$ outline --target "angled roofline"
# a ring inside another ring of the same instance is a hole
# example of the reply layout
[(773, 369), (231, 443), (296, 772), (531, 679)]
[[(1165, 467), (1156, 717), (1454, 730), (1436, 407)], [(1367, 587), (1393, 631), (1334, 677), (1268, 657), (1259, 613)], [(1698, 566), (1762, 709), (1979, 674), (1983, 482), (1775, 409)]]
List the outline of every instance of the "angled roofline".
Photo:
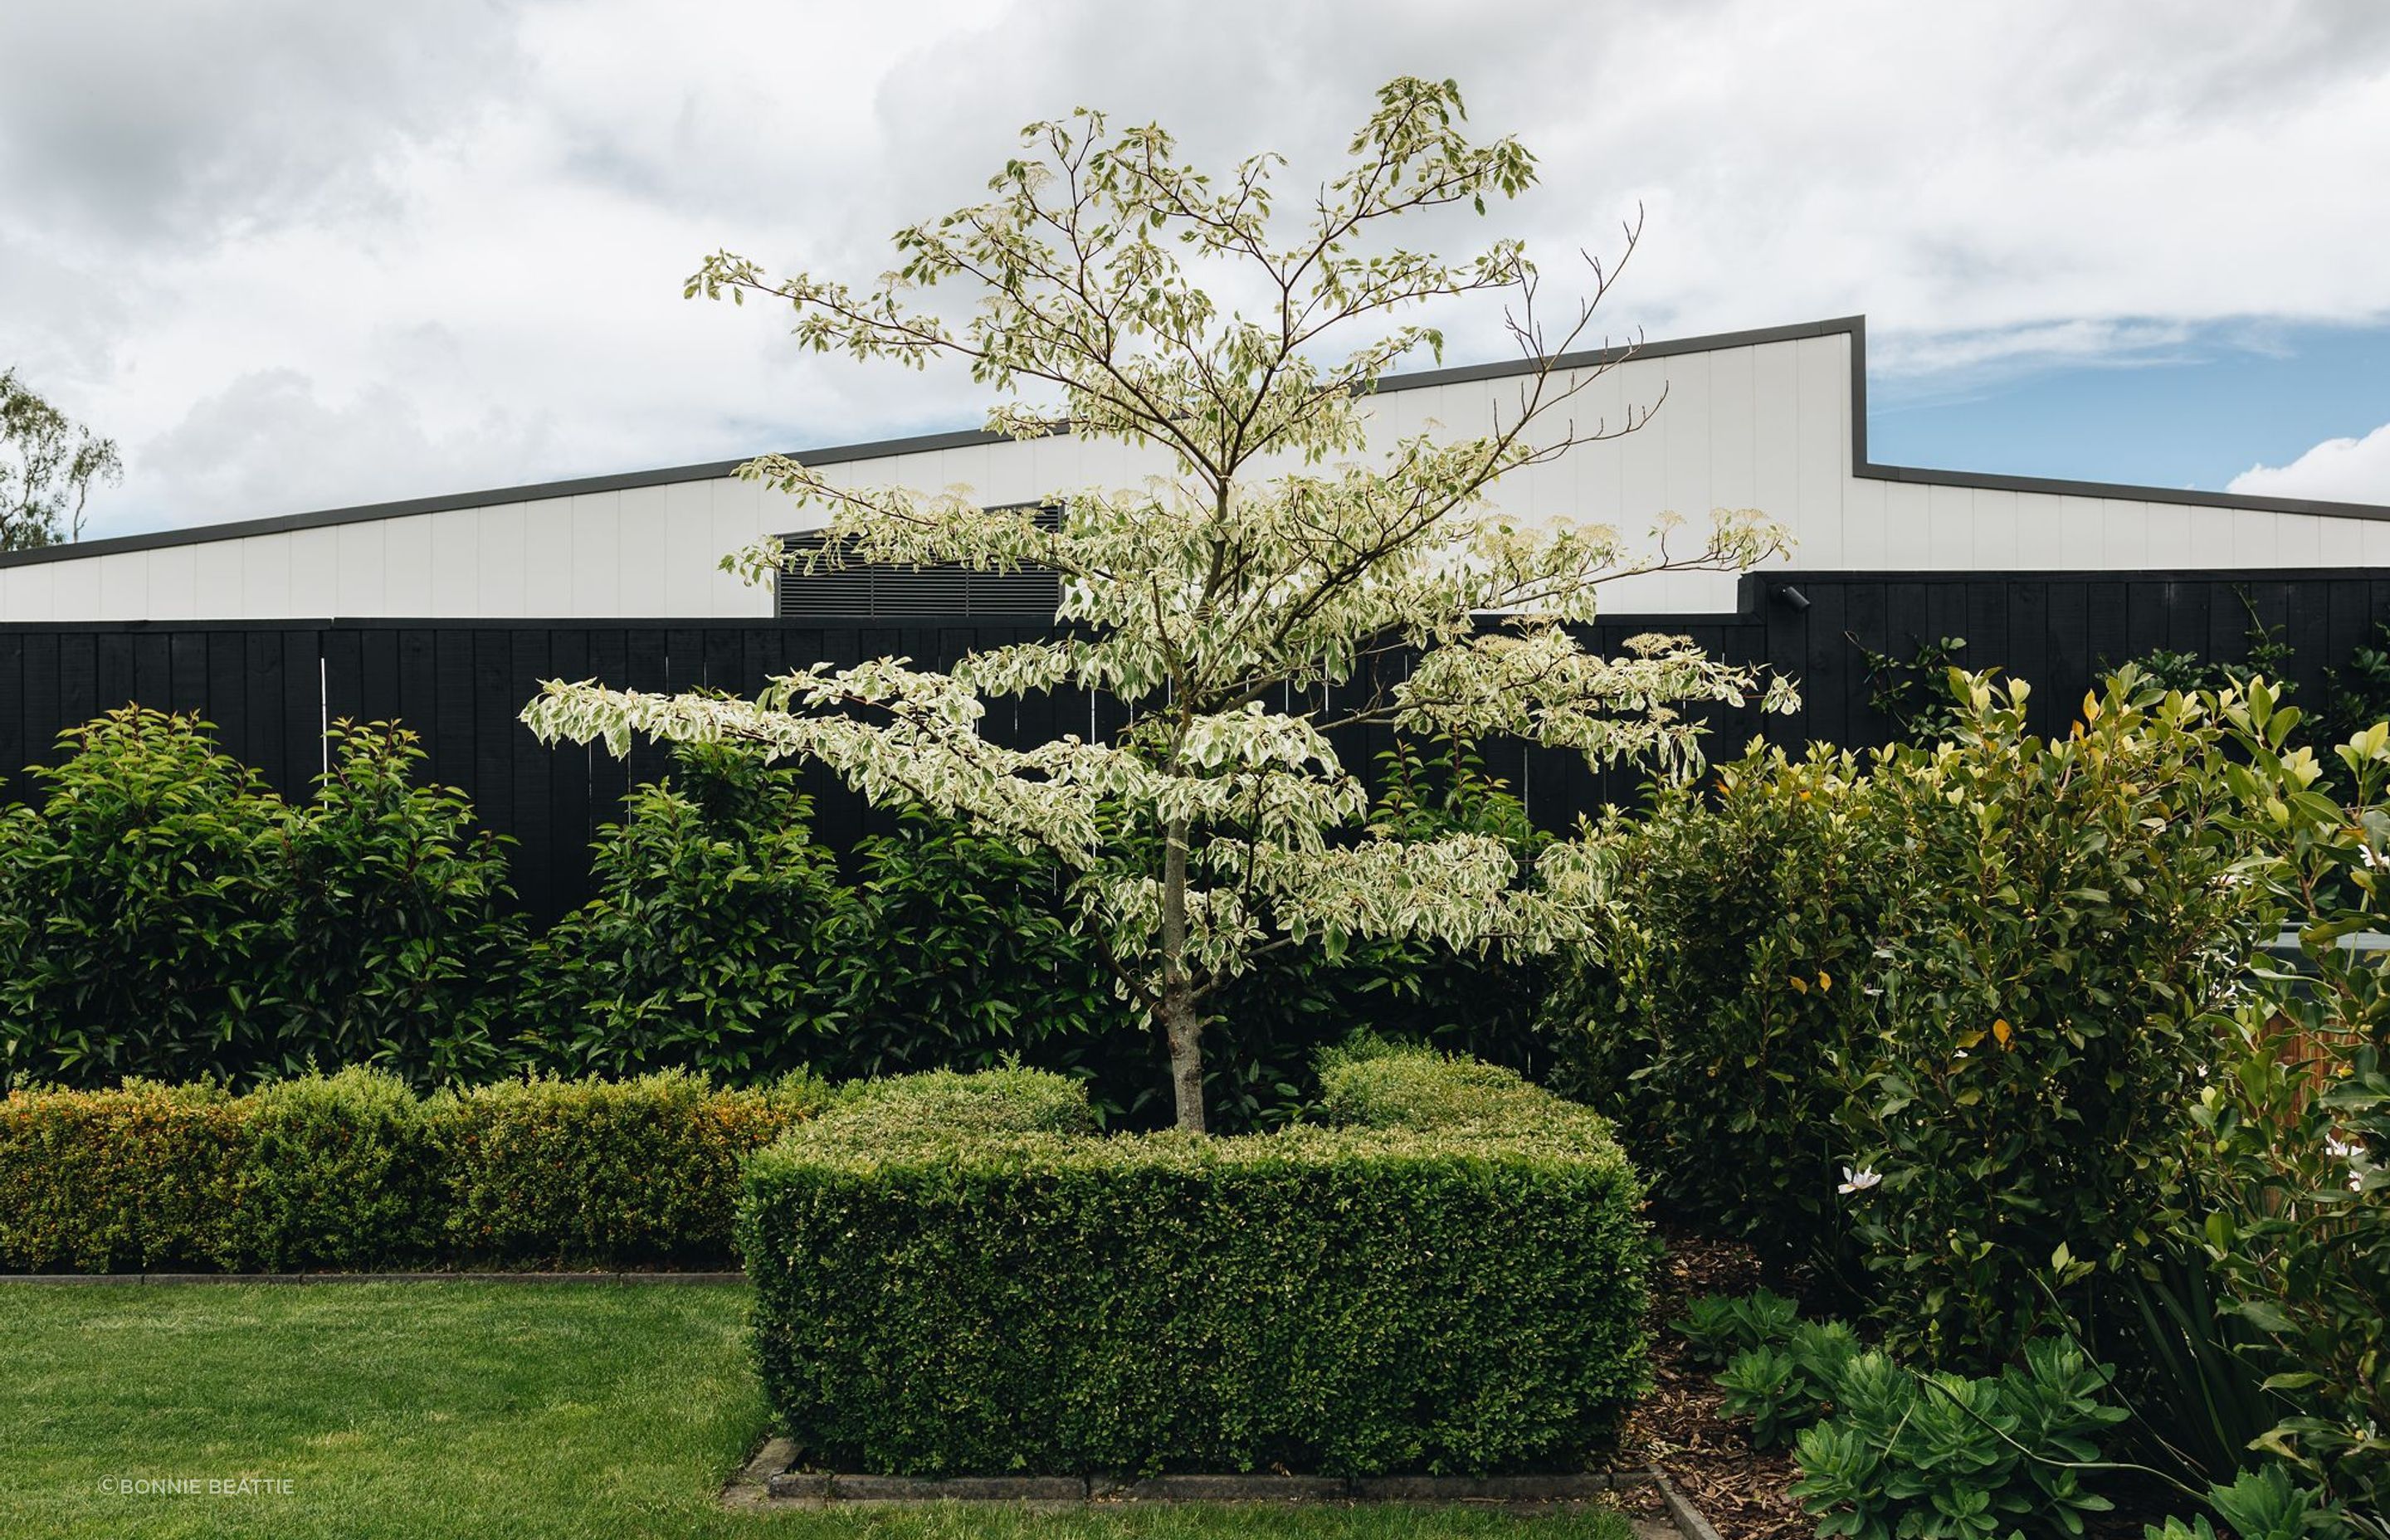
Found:
[[(2064, 479), (1879, 465), (1868, 456), (1866, 318), (1862, 314), (1803, 323), (1621, 345), (1561, 354), (1552, 363), (1566, 369), (1834, 336), (1850, 339), (1852, 471), (1858, 478), (1899, 482), (2390, 521), (2390, 505), (2255, 495)], [(730, 476), (755, 456), (231, 521), (1, 553), (0, 568), (90, 558), (455, 510), (718, 479)], [(799, 450), (790, 456), (804, 464), (825, 465), (1002, 443), (1006, 436), (971, 429)], [(1517, 359), (1386, 376), (1374, 389), (1381, 393), (1516, 377), (1534, 371), (1536, 360)]]

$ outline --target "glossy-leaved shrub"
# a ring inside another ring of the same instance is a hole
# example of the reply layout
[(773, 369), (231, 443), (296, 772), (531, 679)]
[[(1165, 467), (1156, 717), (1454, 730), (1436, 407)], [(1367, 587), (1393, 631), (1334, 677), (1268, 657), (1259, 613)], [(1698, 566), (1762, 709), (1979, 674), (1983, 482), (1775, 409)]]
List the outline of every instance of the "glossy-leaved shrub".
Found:
[(2240, 815), (2265, 802), (2223, 727), (2232, 703), (2155, 690), (2128, 671), (2087, 699), (2070, 734), (2040, 739), (2026, 729), (2026, 687), (1954, 675), (1955, 725), (1932, 748), (1898, 746), (1860, 760), (1819, 751), (1802, 762), (1769, 753), (1724, 769), (1703, 789), (1663, 794), (1647, 819), (1614, 818), (1591, 836), (1609, 879), (1609, 912), (1547, 1019), (1568, 1050), (1570, 1087), (1621, 1112), (1623, 1135), (1687, 1217), (1816, 1260), (1852, 1291), (1887, 1340), (1945, 1367), (1987, 1369), (2008, 1360), (2087, 1268), (2135, 1267), (2149, 1260), (2187, 1200), (2191, 1110), (2220, 1043), (2212, 1013), (2236, 997), (2268, 907), (2259, 884), (2239, 879), (2255, 841)]
[(281, 1020), (277, 1070), (287, 1073), (307, 1063), (384, 1066), (418, 1084), (458, 1084), (489, 1077), (511, 1060), (510, 1016), (524, 940), (501, 842), (474, 825), (472, 804), (461, 791), (417, 779), (424, 755), (415, 734), (392, 725), (339, 723), (328, 729), (328, 765), (307, 803), (283, 809), (269, 877), (274, 934), (272, 998)]
[(287, 811), (253, 772), (216, 749), (205, 724), (192, 717), (125, 707), (61, 735), (62, 762), (31, 770), (41, 802), (0, 811), (0, 1029), (9, 1077), (83, 1085), (110, 1084), (128, 1075), (172, 1081), (241, 1078), (283, 1056), (278, 981), (277, 838)]
[(421, 1084), (486, 1076), (508, 1064), (506, 1019), (522, 939), (497, 841), (476, 828), (462, 793), (416, 781), (423, 756), (412, 735), (389, 724), (335, 724), (327, 751), (331, 763), (305, 802), (287, 802), (214, 744), (211, 726), (195, 717), (127, 706), (62, 735), (63, 760), (32, 769), (40, 802), (0, 811), (0, 1073), (12, 1079), (96, 1087), (131, 1076), (246, 1085), (319, 1065), (376, 1064)]
[(1850, 1147), (1836, 1120), (1881, 1033), (1878, 946), (1914, 877), (1898, 828), (1875, 814), (1875, 773), (1859, 756), (1820, 749), (1798, 760), (1770, 749), (1716, 767), (1702, 785), (1657, 788), (1643, 811), (1609, 814), (1591, 838), (1610, 877), (1593, 943), (1557, 969), (1542, 1027), (1557, 1046), (1560, 1084), (1614, 1115), (1661, 1200), (1715, 1231), (1752, 1241), (1777, 1261), (1834, 1255), (1844, 1230), (1835, 1175)]
[(810, 1459), (842, 1469), (932, 1473), (1297, 1469), (1342, 1472), (1577, 1469), (1642, 1382), (1645, 1246), (1638, 1183), (1600, 1117), (1525, 1084), (1512, 1072), (1415, 1050), (1384, 1050), (1329, 1066), (1321, 1077), (1330, 1123), (1240, 1136), (1100, 1135), (1078, 1084), (1033, 1069), (906, 1077), (866, 1086), (752, 1161), (738, 1224), (757, 1295), (755, 1343), (775, 1417)]
[(2047, 1318), (2052, 1269), (2061, 1287), (2084, 1269), (2135, 1265), (2182, 1209), (2187, 1173), (2178, 1152), (2218, 1046), (2212, 1013), (2237, 995), (2266, 917), (2255, 884), (2233, 879), (2250, 846), (2234, 815), (2254, 792), (2227, 747), (2217, 702), (2149, 688), (2127, 671), (2084, 702), (2081, 722), (2065, 737), (2038, 738), (2025, 727), (2025, 687), (1961, 678), (1963, 723), (1936, 749), (1895, 751), (1874, 770), (1870, 804), (1927, 879), (1906, 885), (1862, 983), (1880, 992), (1881, 1024), (1841, 1112), (1848, 1164), (1877, 1178), (1841, 1184), (1882, 1330), (1940, 1365), (1986, 1369), (2005, 1361)]
[(2266, 853), (2248, 870), (2299, 934), (2304, 956), (2296, 975), (2265, 977), (2223, 1023), (2223, 1051), (2195, 1106), (2200, 1181), (2183, 1229), (2214, 1280), (2246, 1357), (2266, 1374), (2269, 1420), (2255, 1444), (2290, 1463), (2332, 1498), (2374, 1513), (2390, 1512), (2390, 955), (2343, 940), (2390, 928), (2390, 724), (2367, 725), (2319, 756), (2298, 748), (2298, 715), (2254, 688), (2236, 720), (2238, 774), (2261, 793), (2242, 813), (2245, 830)]
[(624, 1074), (671, 1067), (742, 1082), (760, 1082), (816, 1061), (831, 1041), (839, 1007), (828, 934), (845, 901), (831, 854), (812, 837), (809, 804), (794, 773), (727, 746), (690, 745), (676, 751), (673, 776), (632, 790), (621, 823), (606, 826), (594, 847), (595, 898), (560, 919), (533, 949), (520, 1005), (528, 1052), (538, 1063), (567, 1074)]
[(836, 1079), (880, 1076), (933, 1069), (986, 1069), (1011, 1059), (1101, 1083), (1116, 1112), (1137, 1095), (1123, 1074), (1155, 1080), (1140, 1045), (1117, 1043), (1132, 1020), (1089, 937), (1080, 929), (1065, 870), (1050, 857), (971, 830), (961, 823), (912, 810), (889, 832), (866, 836), (854, 847), (852, 894), (827, 932), (821, 959), (834, 989), (838, 1022), (814, 1063)]

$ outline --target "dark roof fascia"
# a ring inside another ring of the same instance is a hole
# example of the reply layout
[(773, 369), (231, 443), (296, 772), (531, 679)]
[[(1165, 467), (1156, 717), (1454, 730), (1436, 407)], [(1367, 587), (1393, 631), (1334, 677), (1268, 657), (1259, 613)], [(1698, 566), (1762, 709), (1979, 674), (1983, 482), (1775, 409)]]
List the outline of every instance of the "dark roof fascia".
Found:
[[(2265, 496), (2062, 479), (1879, 465), (1869, 459), (1867, 441), (1867, 350), (1864, 314), (1805, 323), (1626, 344), (1559, 355), (1555, 366), (1571, 369), (1834, 336), (1851, 339), (1852, 469), (1860, 478), (1908, 483), (2390, 521), (2390, 506)], [(107, 556), (410, 516), (726, 478), (751, 461), (751, 457), (263, 518), (0, 553), (0, 568)], [(827, 465), (1007, 443), (1007, 436), (981, 430), (961, 430), (799, 450), (790, 456), (807, 465)], [(1376, 382), (1376, 394), (1518, 377), (1536, 369), (1536, 361), (1522, 359), (1396, 374)]]
[[(1847, 316), (1818, 321), (1651, 341), (1637, 341), (1560, 354), (1552, 362), (1554, 369), (1564, 371), (1612, 366), (1634, 359), (1650, 359), (1843, 335), (1863, 337), (1864, 316)], [(1376, 382), (1372, 393), (1386, 394), (1404, 391), (1516, 377), (1533, 372), (1537, 366), (1536, 360), (1522, 358), (1487, 364), (1409, 372), (1387, 377)], [(1855, 359), (1865, 356), (1855, 341)]]
[[(0, 553), (0, 567), (139, 551), (448, 511), (721, 479), (730, 476), (756, 456), (567, 480), (211, 524)], [(978, 430), (962, 430), (804, 450), (791, 456), (806, 465), (827, 465), (899, 455), (975, 447), (1004, 442), (1004, 436)]]
[(1867, 432), (1867, 358), (1865, 316), (1857, 315), (1826, 325), (1850, 334), (1853, 363), (1851, 373), (1854, 475), (1862, 478), (1908, 483), (2178, 505), (2390, 521), (2390, 506), (2312, 499), (2255, 495), (2055, 478), (1949, 470), (1877, 464), (1869, 457)]
[[(0, 620), (0, 635), (58, 634), (88, 635), (337, 631), (623, 632), (627, 631), (724, 632), (851, 630), (895, 637), (905, 633), (965, 630), (1018, 630), (1044, 635), (1066, 635), (1086, 628), (1042, 620), (1035, 616), (957, 612), (896, 616), (822, 611), (791, 616), (693, 617), (470, 617), (307, 616), (245, 619)], [(1656, 614), (1641, 613), (1600, 614), (1592, 625), (1675, 632), (1749, 622), (1748, 613), (1720, 610)], [(1484, 612), (1475, 617), (1480, 624), (1495, 624), (1507, 618), (1500, 612)]]

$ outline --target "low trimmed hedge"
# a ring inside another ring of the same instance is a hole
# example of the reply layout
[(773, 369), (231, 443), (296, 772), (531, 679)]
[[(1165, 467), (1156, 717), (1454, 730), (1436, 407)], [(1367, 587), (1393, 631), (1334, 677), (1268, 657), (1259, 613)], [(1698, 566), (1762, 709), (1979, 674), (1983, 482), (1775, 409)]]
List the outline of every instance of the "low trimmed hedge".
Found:
[(354, 1069), (274, 1084), (239, 1097), (214, 1087), (132, 1083), (110, 1091), (26, 1090), (0, 1098), (0, 1267), (19, 1271), (362, 1270), (416, 1266), (726, 1266), (741, 1160), (832, 1099), (819, 1082), (793, 1077), (770, 1089), (716, 1090), (678, 1071), (619, 1082), (518, 1080), (422, 1098), (387, 1074)]
[(807, 1459), (842, 1469), (922, 1474), (1289, 1469), (1342, 1474), (1579, 1468), (1642, 1382), (1646, 1245), (1638, 1182), (1601, 1119), (1495, 1068), (1421, 1052), (1376, 1049), (1323, 1067), (1331, 1124), (1212, 1140), (1174, 1134), (1101, 1136), (1076, 1084), (1031, 1070), (905, 1077), (868, 1085), (750, 1161), (738, 1234), (757, 1290), (756, 1345), (771, 1405)]

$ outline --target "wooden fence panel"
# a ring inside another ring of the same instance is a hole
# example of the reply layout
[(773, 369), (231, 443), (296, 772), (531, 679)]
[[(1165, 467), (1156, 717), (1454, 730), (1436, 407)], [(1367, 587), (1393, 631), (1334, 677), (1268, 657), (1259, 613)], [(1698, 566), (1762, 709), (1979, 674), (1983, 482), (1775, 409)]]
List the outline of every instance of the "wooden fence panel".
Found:
[[(533, 912), (549, 916), (588, 896), (590, 843), (601, 824), (619, 819), (627, 788), (669, 770), (664, 751), (641, 743), (626, 765), (600, 749), (545, 748), (516, 719), (544, 677), (586, 678), (646, 691), (705, 687), (749, 695), (777, 673), (895, 654), (944, 668), (969, 651), (1040, 635), (1040, 628), (965, 616), (898, 625), (814, 618), (751, 621), (148, 622), (0, 624), (0, 799), (38, 797), (22, 766), (56, 761), (58, 733), (127, 701), (202, 714), (225, 747), (288, 796), (305, 796), (323, 763), (322, 727), (333, 719), (398, 720), (422, 735), (428, 776), (466, 789), (486, 826), (510, 838), (518, 888)], [(2390, 622), (2390, 574), (2363, 570), (2246, 572), (1780, 573), (1745, 579), (1738, 614), (1609, 618), (1587, 630), (1587, 644), (1613, 654), (1640, 631), (1682, 633), (1715, 655), (1793, 675), (1805, 700), (1799, 714), (1761, 718), (1754, 706), (1709, 713), (1714, 753), (1736, 754), (1755, 732), (1793, 749), (1815, 738), (1863, 747), (1883, 742), (1895, 727), (1873, 707), (1862, 648), (1906, 660), (1944, 636), (1966, 639), (1960, 662), (2032, 680), (2034, 730), (2062, 732), (2101, 671), (2160, 648), (2242, 661), (2256, 626), (2275, 628), (2294, 652), (2288, 674), (2302, 704), (2320, 705), (2326, 676)], [(1606, 802), (1632, 802), (1640, 774), (1513, 743), (1482, 746), (1488, 768), (1510, 782), (1541, 827), (1562, 830)], [(991, 704), (988, 736), (1010, 746), (1117, 733), (1131, 716), (1119, 701), (1071, 689)], [(894, 823), (816, 766), (805, 772), (819, 836), (841, 850)], [(1394, 738), (1376, 729), (1340, 733), (1338, 752), (1367, 773)], [(1344, 708), (1404, 676), (1410, 660), (1391, 655), (1379, 676), (1338, 688), (1330, 704)]]

